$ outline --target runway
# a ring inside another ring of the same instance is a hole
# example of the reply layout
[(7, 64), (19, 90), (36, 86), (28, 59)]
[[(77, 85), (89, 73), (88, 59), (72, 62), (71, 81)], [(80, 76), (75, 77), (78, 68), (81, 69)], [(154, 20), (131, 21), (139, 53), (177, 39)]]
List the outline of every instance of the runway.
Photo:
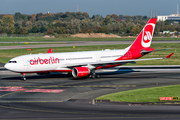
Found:
[(20, 80), (20, 75), (15, 73), (10, 72), (6, 70), (2, 67), (0, 69), (0, 119), (43, 119), (47, 120), (60, 119), (66, 119), (70, 120), (79, 119), (98, 119), (102, 120), (107, 119), (111, 120), (114, 119), (135, 119), (140, 120), (149, 119), (153, 119), (157, 120), (162, 119), (180, 119), (179, 111), (180, 113), (180, 108), (179, 104), (175, 105), (152, 105), (130, 104), (126, 104), (103, 102), (97, 102), (93, 103), (93, 99), (97, 97), (105, 94), (141, 88), (156, 87), (168, 85), (173, 85), (180, 84), (180, 66), (134, 66), (121, 66), (120, 68), (106, 69), (102, 71), (96, 71), (101, 75), (101, 79), (93, 79), (87, 78), (77, 79), (69, 78), (64, 74), (53, 74), (45, 76), (39, 76), (35, 74), (31, 74), (27, 75), (27, 81)]

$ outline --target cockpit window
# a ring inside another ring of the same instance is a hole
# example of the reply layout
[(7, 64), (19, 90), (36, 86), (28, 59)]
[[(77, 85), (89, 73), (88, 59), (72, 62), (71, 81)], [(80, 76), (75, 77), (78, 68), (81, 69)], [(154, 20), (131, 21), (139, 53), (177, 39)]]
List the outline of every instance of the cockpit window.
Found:
[(17, 63), (17, 61), (9, 61), (9, 63)]

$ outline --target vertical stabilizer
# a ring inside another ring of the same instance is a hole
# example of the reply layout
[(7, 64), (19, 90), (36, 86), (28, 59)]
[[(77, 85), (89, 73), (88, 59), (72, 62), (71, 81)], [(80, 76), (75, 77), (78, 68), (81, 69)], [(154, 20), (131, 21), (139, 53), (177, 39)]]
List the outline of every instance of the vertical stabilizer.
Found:
[(157, 19), (155, 18), (151, 18), (142, 30), (138, 36), (135, 40), (127, 49), (133, 50), (134, 49), (141, 49), (145, 48), (145, 49), (150, 47), (154, 31), (156, 22)]

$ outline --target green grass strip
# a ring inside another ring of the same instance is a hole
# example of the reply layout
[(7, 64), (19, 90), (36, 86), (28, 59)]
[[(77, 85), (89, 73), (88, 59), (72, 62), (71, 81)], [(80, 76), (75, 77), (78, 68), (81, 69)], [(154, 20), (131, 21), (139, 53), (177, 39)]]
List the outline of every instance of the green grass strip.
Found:
[(63, 43), (28, 43), (24, 42), (26, 43), (0, 43), (0, 46), (18, 46), (31, 45), (39, 45), (52, 44), (65, 44)]
[(147, 88), (139, 89), (126, 91), (122, 92), (119, 92), (98, 97), (98, 98), (95, 99), (97, 100), (108, 100), (113, 101), (130, 102), (159, 102), (159, 97), (179, 97), (180, 99), (180, 85), (172, 85), (170, 86), (159, 87)]

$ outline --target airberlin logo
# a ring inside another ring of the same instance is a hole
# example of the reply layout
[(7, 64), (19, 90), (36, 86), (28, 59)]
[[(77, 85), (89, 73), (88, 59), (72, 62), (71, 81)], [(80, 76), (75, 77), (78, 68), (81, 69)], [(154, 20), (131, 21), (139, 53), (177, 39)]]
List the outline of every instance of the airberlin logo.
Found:
[(156, 25), (152, 23), (148, 23), (150, 24), (147, 24), (143, 30), (142, 36), (142, 40), (141, 43), (143, 47), (150, 47), (151, 42), (152, 38), (153, 31), (155, 26)]
[(143, 41), (146, 43), (150, 42), (150, 41), (152, 38), (152, 36), (150, 32), (149, 31), (145, 31), (146, 35), (144, 35), (144, 37)]
[(59, 63), (59, 59), (57, 58), (51, 57), (48, 59), (49, 58), (41, 59), (39, 56), (38, 58), (30, 59), (30, 65), (36, 65), (41, 64), (39, 65), (48, 64), (55, 64)]

